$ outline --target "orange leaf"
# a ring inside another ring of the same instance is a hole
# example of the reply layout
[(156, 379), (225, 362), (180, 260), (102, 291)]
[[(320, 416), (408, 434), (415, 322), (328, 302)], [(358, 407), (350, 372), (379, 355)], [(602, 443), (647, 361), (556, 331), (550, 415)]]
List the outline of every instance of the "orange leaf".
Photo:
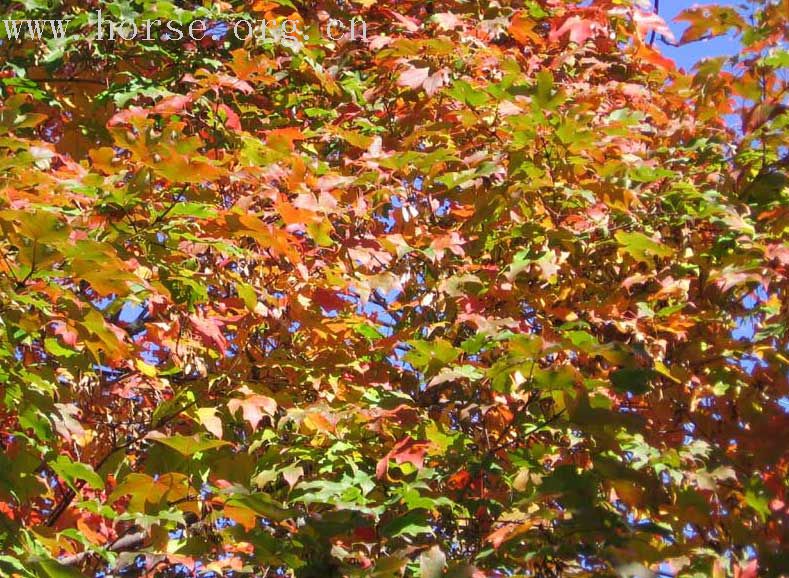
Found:
[(524, 11), (518, 11), (513, 16), (509, 28), (509, 32), (518, 43), (525, 45), (538, 42), (541, 38), (533, 31), (537, 23)]
[(270, 130), (267, 134), (266, 143), (272, 148), (282, 151), (291, 151), (295, 150), (295, 141), (305, 140), (305, 137), (299, 128), (292, 127)]
[[(277, 407), (276, 401), (268, 396), (257, 394), (249, 394), (246, 398), (242, 399), (235, 398), (230, 400), (227, 405), (231, 413), (235, 414), (239, 408), (241, 408), (244, 419), (249, 422), (253, 430), (257, 428), (259, 423), (265, 415), (273, 416), (276, 413)], [(241, 392), (249, 392), (248, 388), (244, 387)]]
[(486, 541), (492, 544), (495, 549), (497, 549), (505, 542), (519, 535), (528, 531), (533, 525), (531, 522), (525, 522), (520, 524), (508, 524), (494, 531), (486, 537)]

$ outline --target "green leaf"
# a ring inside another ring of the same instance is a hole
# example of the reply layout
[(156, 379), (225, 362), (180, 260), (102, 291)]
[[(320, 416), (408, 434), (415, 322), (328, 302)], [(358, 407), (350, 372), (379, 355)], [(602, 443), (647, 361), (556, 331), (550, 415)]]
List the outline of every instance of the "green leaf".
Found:
[(551, 99), (551, 93), (554, 83), (554, 78), (550, 70), (543, 69), (537, 74), (536, 95), (537, 102), (541, 108), (546, 108)]
[(764, 522), (770, 514), (769, 499), (768, 495), (761, 480), (752, 477), (748, 484), (744, 495), (745, 503), (753, 509), (758, 515), (760, 519)]
[(212, 439), (207, 438), (199, 434), (191, 436), (174, 435), (168, 437), (158, 432), (153, 432), (146, 437), (171, 448), (185, 456), (191, 456), (197, 453), (230, 445), (227, 441)]
[(41, 560), (33, 563), (33, 567), (37, 570), (35, 573), (40, 578), (86, 578), (85, 575), (73, 567), (60, 564), (58, 561), (50, 559), (51, 560)]
[(618, 231), (615, 235), (616, 240), (622, 248), (623, 252), (631, 256), (636, 260), (647, 263), (652, 263), (655, 257), (671, 257), (674, 253), (673, 249), (639, 232), (634, 232), (630, 233), (622, 231)]
[(95, 472), (91, 466), (80, 462), (74, 462), (65, 455), (60, 455), (55, 462), (50, 462), (50, 467), (57, 473), (59, 477), (63, 478), (70, 487), (77, 491), (77, 480), (84, 480), (92, 489), (102, 489), (104, 486), (104, 482), (100, 476)]
[(427, 512), (424, 510), (413, 510), (402, 516), (398, 516), (385, 524), (381, 530), (384, 535), (394, 538), (401, 536), (414, 537), (423, 534), (432, 534), (433, 530), (427, 520)]
[(469, 83), (460, 79), (455, 81), (447, 93), (457, 100), (474, 108), (484, 105), (489, 99), (488, 95), (483, 91), (474, 89)]
[(246, 283), (239, 282), (236, 285), (237, 292), (244, 302), (245, 305), (249, 311), (255, 311), (258, 303), (257, 294), (253, 286)]
[(0, 554), (0, 566), (5, 565), (9, 566), (15, 570), (15, 571), (23, 573), (22, 575), (27, 576), (31, 576), (21, 561), (11, 556), (4, 555)]
[(533, 384), (544, 390), (571, 390), (577, 380), (576, 373), (570, 366), (564, 366), (557, 369), (546, 369), (536, 368), (533, 372)]
[(461, 379), (468, 379), (472, 381), (476, 381), (484, 377), (484, 373), (474, 366), (469, 365), (443, 367), (439, 374), (428, 383), (430, 387), (449, 381), (453, 381)]
[(58, 357), (69, 358), (78, 355), (78, 352), (61, 346), (56, 338), (48, 337), (44, 341), (44, 345), (47, 352)]
[(294, 512), (286, 509), (279, 503), (266, 494), (262, 493), (256, 493), (252, 494), (234, 494), (226, 500), (225, 505), (248, 509), (256, 515), (276, 521), (282, 521), (294, 517)]
[(454, 347), (447, 341), (443, 339), (437, 339), (433, 341), (413, 340), (408, 342), (412, 349), (404, 356), (404, 360), (419, 369), (426, 369), (435, 370), (454, 361), (462, 351)]
[(168, 217), (182, 216), (203, 219), (207, 219), (215, 217), (217, 213), (213, 206), (205, 203), (183, 202), (185, 203), (177, 203), (168, 213)]
[(373, 341), (382, 338), (383, 334), (379, 332), (377, 328), (372, 325), (368, 323), (364, 323), (353, 326), (354, 330), (359, 334)]
[(623, 393), (627, 392), (640, 395), (646, 393), (650, 387), (650, 380), (658, 375), (653, 370), (636, 368), (627, 368), (618, 370), (612, 373), (610, 377), (613, 385), (616, 390)]

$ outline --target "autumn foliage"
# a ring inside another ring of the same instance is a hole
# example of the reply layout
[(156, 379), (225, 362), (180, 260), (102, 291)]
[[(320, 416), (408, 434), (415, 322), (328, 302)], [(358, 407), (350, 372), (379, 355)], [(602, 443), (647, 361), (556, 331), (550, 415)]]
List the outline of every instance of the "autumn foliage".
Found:
[[(72, 17), (66, 40), (0, 42), (0, 575), (15, 577), (340, 577), (658, 576), (751, 578), (787, 574), (787, 318), (787, 99), (786, 2), (753, 0), (749, 8), (695, 7), (684, 12), (685, 36), (674, 40), (664, 20), (636, 0), (415, 1), (321, 1), (31, 0), (4, 2), (5, 18)], [(92, 39), (86, 13), (100, 8), (110, 17), (204, 19), (212, 32), (200, 41), (109, 42)], [(311, 34), (296, 46), (233, 39), (226, 23), (239, 18), (298, 18)], [(735, 58), (710, 57), (686, 72), (659, 51), (666, 42), (691, 42), (731, 34), (743, 47)], [(333, 41), (317, 32), (329, 17), (365, 19), (369, 41)]]

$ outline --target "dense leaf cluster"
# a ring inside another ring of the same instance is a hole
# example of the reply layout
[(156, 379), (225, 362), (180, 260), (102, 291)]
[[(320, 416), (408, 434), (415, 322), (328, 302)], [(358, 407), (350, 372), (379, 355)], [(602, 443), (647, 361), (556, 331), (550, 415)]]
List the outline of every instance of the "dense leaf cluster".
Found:
[[(26, 0), (4, 4), (5, 18), (71, 17), (67, 39), (0, 41), (0, 575), (13, 577), (138, 576), (457, 577), (536, 576), (776, 576), (786, 572), (787, 386), (787, 67), (785, 2), (752, 1), (748, 12), (712, 7), (689, 9), (684, 42), (734, 33), (743, 45), (737, 57), (705, 59), (690, 73), (680, 70), (656, 48), (671, 37), (665, 22), (636, 0), (351, 1)], [(334, 41), (316, 32), (294, 46), (232, 38), (225, 23), (234, 18), (300, 19), (308, 31), (357, 16), (367, 21), (369, 42)], [(110, 18), (205, 20), (212, 33), (199, 42), (112, 42), (93, 38), (88, 13), (99, 9)]]

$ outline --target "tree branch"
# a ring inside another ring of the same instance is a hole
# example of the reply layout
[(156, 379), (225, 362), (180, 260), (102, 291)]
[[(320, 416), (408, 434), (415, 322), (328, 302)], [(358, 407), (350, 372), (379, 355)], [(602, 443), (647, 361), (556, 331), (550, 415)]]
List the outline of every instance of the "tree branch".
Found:
[(56, 83), (76, 83), (89, 84), (101, 86), (106, 88), (107, 84), (99, 80), (80, 78), (58, 78), (54, 77), (34, 78), (29, 77), (26, 79), (33, 82)]
[[(173, 413), (160, 419), (157, 423), (152, 425), (149, 429), (133, 438), (125, 443), (116, 446), (95, 465), (94, 470), (97, 471), (117, 452), (130, 446), (140, 441), (151, 432), (165, 425), (184, 411), (195, 404), (197, 401), (192, 401)], [(73, 501), (79, 491), (85, 486), (86, 482), (82, 480), (76, 483), (77, 491), (70, 489), (51, 513), (45, 524), (48, 527), (52, 527)]]

